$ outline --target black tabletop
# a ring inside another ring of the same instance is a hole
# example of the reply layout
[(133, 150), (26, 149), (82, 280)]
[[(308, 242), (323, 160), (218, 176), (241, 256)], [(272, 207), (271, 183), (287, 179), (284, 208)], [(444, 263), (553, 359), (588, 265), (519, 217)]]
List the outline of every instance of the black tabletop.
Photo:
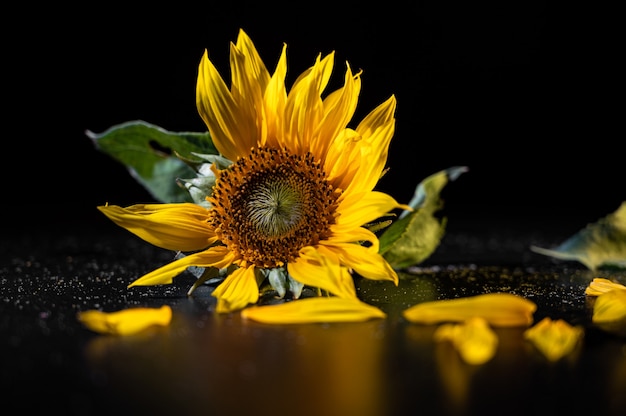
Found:
[[(387, 318), (358, 323), (268, 325), (242, 319), (237, 313), (216, 315), (210, 286), (202, 286), (189, 297), (186, 293), (195, 278), (189, 273), (181, 274), (171, 285), (127, 288), (129, 283), (144, 273), (172, 260), (174, 254), (148, 245), (122, 229), (81, 223), (6, 236), (2, 248), (0, 322), (2, 367), (0, 372), (4, 405), (17, 410), (81, 415), (110, 414), (217, 414), (385, 415), (418, 414), (455, 415), (475, 414), (542, 415), (565, 414), (623, 415), (626, 408), (626, 339), (598, 329), (591, 323), (592, 299), (585, 296), (584, 289), (595, 276), (626, 282), (626, 272), (611, 269), (592, 272), (578, 263), (555, 260), (529, 251), (530, 244), (550, 246), (567, 237), (568, 230), (518, 223), (458, 223), (452, 220), (438, 250), (426, 262), (400, 272), (400, 286), (356, 279), (359, 295), (387, 312)], [(554, 363), (549, 361), (522, 337), (525, 328), (495, 328), (499, 343), (495, 357), (480, 366), (464, 363), (450, 344), (433, 341), (435, 326), (409, 323), (400, 315), (403, 309), (423, 301), (459, 297), (498, 291), (523, 295), (537, 304), (535, 322), (547, 316), (584, 327), (586, 336), (575, 352)], [(76, 320), (76, 312), (91, 309), (111, 311), (137, 306), (160, 306), (166, 304), (173, 308), (172, 324), (125, 337), (94, 334)]]

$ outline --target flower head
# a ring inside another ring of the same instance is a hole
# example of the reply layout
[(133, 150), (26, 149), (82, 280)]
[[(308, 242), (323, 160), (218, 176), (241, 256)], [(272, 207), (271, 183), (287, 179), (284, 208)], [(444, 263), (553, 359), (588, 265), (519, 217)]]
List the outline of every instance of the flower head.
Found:
[(287, 284), (297, 298), (304, 284), (341, 298), (356, 299), (356, 292), (351, 275), (353, 271), (366, 278), (398, 282), (397, 274), (378, 252), (379, 243), (376, 235), (363, 226), (398, 208), (411, 209), (374, 188), (385, 167), (389, 144), (395, 128), (395, 97), (391, 97), (372, 111), (354, 128), (347, 127), (355, 112), (361, 85), (360, 73), (354, 74), (347, 64), (343, 87), (323, 96), (332, 71), (334, 55), (318, 56), (313, 65), (298, 77), (288, 92), (285, 83), (287, 66), (285, 45), (274, 72), (270, 74), (247, 34), (240, 30), (236, 43), (230, 47), (231, 84), (229, 88), (205, 53), (200, 61), (197, 85), (197, 107), (220, 154), (233, 163), (212, 164), (211, 189), (205, 204), (188, 203), (135, 205), (130, 207), (100, 206), (100, 210), (116, 223), (156, 246), (189, 253), (133, 282), (130, 286), (165, 284), (190, 267), (226, 270), (226, 277), (214, 290), (218, 313), (237, 310), (259, 301), (259, 283), (269, 276), (282, 292)]

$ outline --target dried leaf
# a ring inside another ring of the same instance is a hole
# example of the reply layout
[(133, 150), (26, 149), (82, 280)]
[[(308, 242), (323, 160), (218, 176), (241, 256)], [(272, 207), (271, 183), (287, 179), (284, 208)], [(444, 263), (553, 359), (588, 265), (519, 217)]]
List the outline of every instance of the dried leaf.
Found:
[(123, 164), (137, 181), (160, 202), (168, 203), (175, 202), (193, 202), (188, 191), (177, 183), (178, 178), (196, 177), (194, 169), (189, 165), (189, 161), (197, 158), (193, 153), (212, 154), (218, 154), (208, 132), (202, 133), (185, 132), (180, 133), (171, 132), (155, 125), (139, 120), (124, 123), (113, 126), (102, 133), (98, 134), (88, 130), (86, 134), (92, 141), (97, 149)]
[(621, 204), (617, 211), (591, 224), (552, 250), (531, 245), (531, 250), (537, 253), (563, 260), (577, 260), (593, 271), (602, 266), (612, 266), (620, 268), (626, 268), (626, 201)]
[(429, 176), (417, 186), (414, 196), (408, 204), (414, 211), (404, 211), (396, 222), (390, 225), (380, 237), (380, 252), (394, 269), (399, 269), (418, 264), (428, 258), (438, 246), (444, 234), (447, 218), (439, 219), (433, 215), (443, 206), (440, 197), (440, 192), (450, 180), (454, 180), (463, 173), (467, 171), (467, 167), (453, 167)]

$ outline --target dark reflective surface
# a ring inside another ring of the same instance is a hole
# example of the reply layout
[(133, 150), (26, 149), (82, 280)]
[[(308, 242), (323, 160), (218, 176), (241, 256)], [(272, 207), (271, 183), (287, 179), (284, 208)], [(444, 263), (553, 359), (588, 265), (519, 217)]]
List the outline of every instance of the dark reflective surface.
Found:
[[(238, 315), (215, 315), (209, 286), (200, 288), (191, 298), (184, 295), (194, 279), (187, 275), (179, 276), (171, 286), (126, 289), (127, 284), (148, 270), (171, 260), (173, 254), (149, 247), (123, 231), (100, 234), (82, 231), (72, 234), (14, 238), (5, 242), (1, 272), (0, 330), (2, 397), (6, 406), (24, 411), (83, 415), (100, 414), (180, 414), (235, 415), (243, 414), (356, 415), (467, 415), (471, 414), (544, 415), (565, 414), (624, 415), (626, 408), (626, 339), (596, 329), (591, 323), (592, 298), (586, 298), (583, 291), (593, 277), (608, 277), (626, 283), (626, 272), (606, 269), (594, 274), (576, 263), (555, 261), (527, 252), (528, 243), (548, 245), (562, 237), (495, 232), (491, 235), (467, 234), (465, 230), (451, 231), (428, 263), (404, 272), (399, 288), (381, 282), (357, 281), (360, 296), (388, 312), (388, 319), (361, 323), (290, 325), (267, 325), (241, 319)], [(538, 304), (535, 321), (547, 316), (586, 327), (585, 339), (574, 354), (552, 364), (522, 339), (523, 328), (498, 328), (499, 346), (495, 358), (480, 367), (464, 364), (449, 344), (433, 342), (434, 326), (411, 324), (403, 320), (399, 312), (417, 302), (506, 290), (529, 298)], [(175, 310), (171, 325), (126, 337), (100, 336), (85, 329), (75, 320), (76, 311), (96, 308), (110, 311), (135, 306), (157, 306), (168, 304)]]

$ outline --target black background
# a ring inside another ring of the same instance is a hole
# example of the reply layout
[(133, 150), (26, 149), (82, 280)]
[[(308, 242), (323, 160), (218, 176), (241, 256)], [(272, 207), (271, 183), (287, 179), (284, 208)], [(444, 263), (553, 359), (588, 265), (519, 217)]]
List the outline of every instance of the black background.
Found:
[(397, 97), (396, 133), (390, 147), (389, 172), (378, 188), (407, 203), (417, 183), (434, 172), (462, 164), (470, 169), (444, 190), (445, 212), (454, 227), (454, 221), (535, 219), (538, 225), (560, 220), (575, 230), (615, 210), (626, 197), (622, 113), (617, 111), (624, 95), (615, 10), (581, 4), (559, 7), (547, 2), (386, 2), (373, 4), (329, 2), (270, 4), (261, 2), (183, 6), (116, 7), (110, 4), (16, 11), (5, 19), (17, 22), (4, 36), (4, 151), (2, 204), (6, 229), (20, 230), (52, 224), (110, 225), (95, 208), (104, 203), (127, 205), (151, 200), (147, 192), (130, 177), (123, 166), (96, 150), (84, 131), (101, 132), (115, 124), (140, 119), (173, 131), (205, 131), (195, 105), (195, 89), (198, 64), (205, 48), (228, 83), (229, 43), (235, 41), (240, 27), (249, 34), (271, 73), (277, 61), (284, 41), (287, 45), (288, 83), (312, 64), (318, 53), (336, 52), (335, 69), (328, 92), (341, 86), (347, 60), (354, 70), (362, 69), (362, 90), (354, 124), (393, 93)]
[[(501, 2), (340, 2), (232, 3), (194, 2), (187, 7), (181, 1), (159, 5), (92, 3), (13, 5), (2, 13), (2, 125), (0, 277), (2, 284), (0, 356), (5, 357), (0, 378), (10, 406), (72, 414), (110, 414), (125, 409), (156, 413), (203, 409), (251, 408), (255, 411), (338, 409), (335, 397), (348, 404), (356, 384), (334, 391), (326, 380), (336, 374), (366, 374), (375, 367), (383, 371), (381, 388), (362, 403), (380, 402), (391, 414), (444, 413), (456, 404), (441, 387), (449, 368), (459, 369), (453, 390), (470, 392), (464, 414), (484, 414), (501, 408), (512, 414), (622, 414), (623, 341), (590, 327), (589, 299), (582, 294), (592, 276), (617, 277), (611, 270), (596, 274), (575, 263), (556, 263), (527, 249), (532, 241), (545, 248), (615, 210), (625, 198), (623, 103), (622, 14), (601, 3)], [(210, 314), (214, 304), (206, 290), (186, 297), (192, 276), (178, 278), (170, 288), (127, 289), (130, 280), (171, 260), (172, 253), (154, 250), (105, 218), (95, 207), (106, 203), (128, 205), (152, 200), (120, 164), (96, 150), (84, 131), (101, 132), (118, 123), (141, 119), (172, 131), (204, 131), (195, 104), (196, 71), (204, 48), (228, 82), (229, 44), (242, 27), (250, 35), (271, 72), (285, 42), (288, 46), (288, 82), (311, 65), (318, 53), (336, 52), (336, 70), (329, 91), (340, 86), (347, 60), (354, 70), (362, 69), (362, 89), (355, 122), (394, 93), (397, 98), (397, 129), (390, 148), (389, 171), (379, 188), (407, 203), (417, 183), (432, 173), (460, 164), (471, 169), (444, 189), (445, 213), (448, 217), (448, 237), (430, 260), (442, 271), (421, 273), (420, 285), (372, 295), (393, 308), (411, 305), (436, 288), (444, 298), (501, 290), (519, 292), (537, 301), (540, 314), (587, 325), (586, 344), (579, 361), (549, 365), (518, 349), (521, 333), (506, 332), (499, 357), (482, 369), (457, 367), (451, 356), (440, 356), (426, 344), (432, 328), (371, 323), (275, 330)], [(155, 338), (103, 339), (78, 326), (74, 312), (89, 309), (116, 310), (139, 304), (155, 305), (165, 302), (176, 308), (175, 326)], [(240, 381), (241, 363), (258, 363), (257, 378)], [(90, 350), (104, 353), (101, 367), (85, 360)], [(559, 235), (545, 232), (556, 223), (562, 228)], [(370, 354), (372, 345), (379, 345), (384, 355)], [(278, 390), (283, 394), (278, 402), (267, 399)], [(304, 384), (289, 382), (305, 373)], [(313, 391), (312, 401), (299, 394)], [(453, 267), (468, 262), (479, 267)], [(368, 385), (367, 376), (356, 379)]]

